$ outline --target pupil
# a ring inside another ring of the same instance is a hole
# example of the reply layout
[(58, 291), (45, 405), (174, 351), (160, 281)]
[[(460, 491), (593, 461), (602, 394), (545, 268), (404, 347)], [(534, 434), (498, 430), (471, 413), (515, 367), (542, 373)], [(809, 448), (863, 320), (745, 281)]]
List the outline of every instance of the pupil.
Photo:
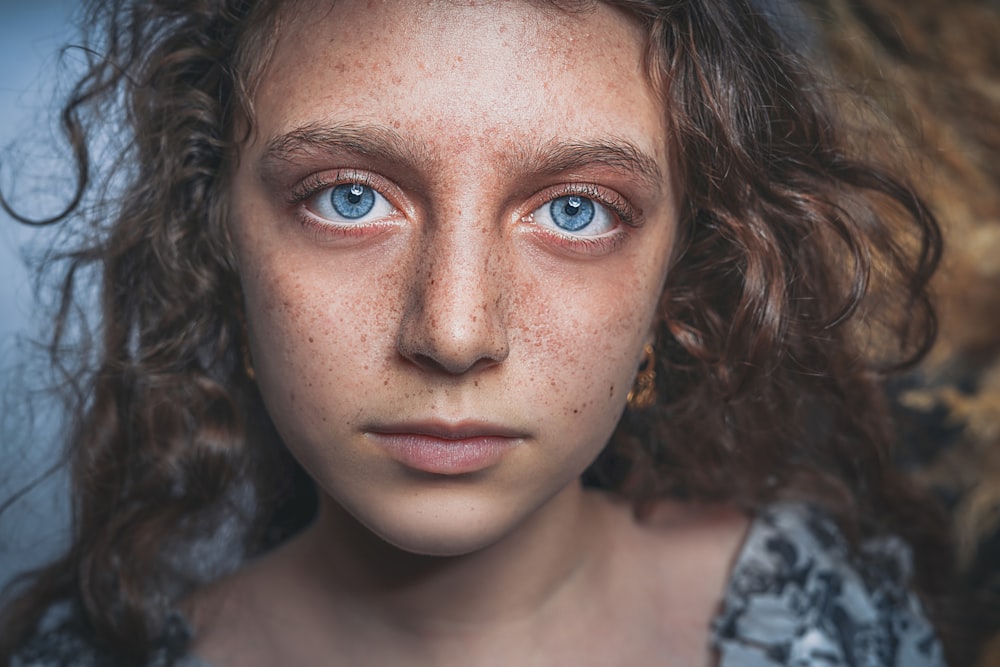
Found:
[(359, 203), (361, 199), (364, 192), (364, 188), (359, 184), (352, 184), (347, 198), (350, 203), (355, 204)]
[(582, 202), (580, 196), (571, 196), (566, 199), (566, 204), (563, 211), (568, 215), (573, 216), (577, 215), (580, 211)]

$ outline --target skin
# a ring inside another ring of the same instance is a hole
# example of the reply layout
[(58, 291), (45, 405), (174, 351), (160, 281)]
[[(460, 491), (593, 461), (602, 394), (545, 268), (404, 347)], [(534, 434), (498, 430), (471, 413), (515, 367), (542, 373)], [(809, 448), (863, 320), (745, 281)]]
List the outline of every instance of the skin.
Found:
[[(231, 231), (239, 263), (256, 380), (280, 435), (319, 486), (320, 516), (301, 536), (235, 576), (199, 594), (187, 607), (200, 637), (195, 650), (214, 664), (486, 665), (491, 664), (705, 664), (707, 629), (745, 523), (724, 509), (662, 507), (647, 524), (637, 524), (627, 506), (581, 488), (578, 477), (607, 442), (622, 412), (651, 331), (677, 224), (679, 195), (672, 178), (663, 108), (641, 69), (643, 37), (639, 28), (609, 6), (572, 14), (532, 3), (342, 2), (286, 10), (273, 55), (255, 96), (256, 126), (231, 175)], [(379, 437), (386, 428), (428, 423), (505, 430), (503, 454), (470, 471), (427, 472), (400, 461)], [(362, 222), (337, 223), (329, 219), (329, 188), (352, 181), (372, 186), (385, 200)], [(572, 193), (597, 202), (601, 225), (575, 234), (554, 228), (548, 218), (550, 202)]]

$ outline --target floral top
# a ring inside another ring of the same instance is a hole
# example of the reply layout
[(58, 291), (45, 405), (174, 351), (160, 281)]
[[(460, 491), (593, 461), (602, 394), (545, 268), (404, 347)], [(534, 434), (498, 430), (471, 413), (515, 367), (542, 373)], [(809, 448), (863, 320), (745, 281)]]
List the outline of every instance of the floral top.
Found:
[(912, 574), (911, 549), (899, 538), (887, 537), (865, 542), (858, 557), (853, 559), (845, 540), (831, 520), (806, 506), (787, 503), (775, 506), (757, 516), (731, 574), (721, 613), (712, 624), (712, 640), (720, 655), (719, 667), (837, 666), (842, 667), (935, 667), (944, 665), (941, 647), (915, 595), (905, 587)]
[[(812, 507), (782, 502), (760, 513), (754, 520), (731, 573), (721, 610), (711, 626), (711, 643), (718, 653), (717, 667), (944, 667), (941, 647), (915, 595), (905, 587), (912, 573), (911, 550), (900, 539), (889, 537), (867, 541), (854, 557), (834, 523)], [(50, 611), (40, 632), (14, 657), (11, 667), (117, 667), (122, 663), (96, 650), (79, 629), (79, 622), (65, 605)], [(145, 667), (211, 667), (183, 650), (192, 634), (183, 617), (176, 613), (170, 619), (162, 644)]]

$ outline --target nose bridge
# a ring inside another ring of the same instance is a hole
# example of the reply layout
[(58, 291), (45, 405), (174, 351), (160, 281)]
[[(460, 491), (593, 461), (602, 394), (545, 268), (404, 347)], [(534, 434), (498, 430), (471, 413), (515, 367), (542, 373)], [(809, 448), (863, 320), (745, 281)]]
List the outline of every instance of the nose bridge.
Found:
[(410, 288), (410, 296), (401, 326), (399, 348), (403, 356), (422, 366), (431, 366), (451, 374), (458, 374), (503, 361), (509, 352), (504, 307), (505, 299), (500, 257), (502, 253), (502, 235), (493, 221), (473, 218), (457, 208), (443, 213), (424, 228)]

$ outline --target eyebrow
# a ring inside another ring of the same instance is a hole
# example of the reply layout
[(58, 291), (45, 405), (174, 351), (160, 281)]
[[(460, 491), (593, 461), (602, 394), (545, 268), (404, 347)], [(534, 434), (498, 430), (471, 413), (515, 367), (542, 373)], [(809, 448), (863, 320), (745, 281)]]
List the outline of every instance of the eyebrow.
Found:
[(323, 155), (336, 150), (345, 151), (359, 155), (389, 161), (416, 164), (426, 161), (430, 156), (394, 130), (385, 126), (348, 124), (328, 125), (314, 123), (299, 127), (269, 141), (258, 163), (259, 172), (266, 177), (280, 170), (283, 165), (291, 164), (300, 160)]
[[(343, 124), (329, 125), (314, 123), (299, 127), (269, 141), (258, 164), (260, 172), (266, 179), (279, 173), (283, 165), (337, 151), (344, 151), (368, 158), (411, 166), (432, 164), (436, 159), (432, 151), (409, 139), (393, 129), (382, 125)], [(521, 172), (553, 174), (579, 170), (596, 165), (605, 167), (639, 180), (649, 187), (660, 190), (665, 179), (656, 160), (633, 143), (620, 137), (609, 137), (601, 140), (569, 141), (549, 141), (536, 146), (513, 148), (501, 158), (501, 167), (513, 173)]]
[(530, 157), (520, 159), (515, 162), (525, 161), (536, 172), (550, 174), (579, 170), (594, 165), (600, 165), (628, 175), (641, 181), (647, 186), (658, 190), (663, 187), (664, 178), (657, 161), (628, 140), (617, 138), (609, 138), (605, 140), (573, 142), (552, 142), (544, 144), (530, 153)]

